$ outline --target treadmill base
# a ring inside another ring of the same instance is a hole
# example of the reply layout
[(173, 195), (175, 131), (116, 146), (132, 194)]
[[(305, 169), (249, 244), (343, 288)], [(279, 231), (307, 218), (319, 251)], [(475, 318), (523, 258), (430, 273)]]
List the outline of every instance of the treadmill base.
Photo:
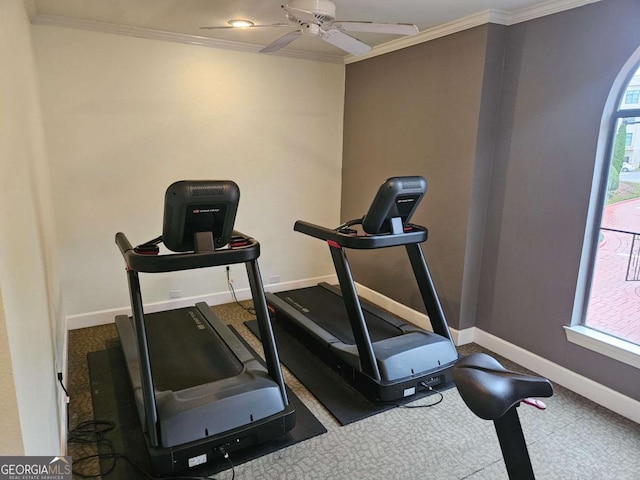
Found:
[(305, 330), (284, 315), (272, 310), (272, 316), (273, 322), (278, 324), (298, 340), (310, 351), (336, 372), (348, 383), (371, 403), (378, 403), (391, 402), (406, 398), (418, 393), (425, 392), (441, 385), (448, 389), (453, 382), (452, 373), (452, 368), (457, 360), (441, 365), (439, 368), (424, 372), (392, 382), (377, 381), (363, 373), (339, 356), (334, 353)]
[(282, 412), (264, 419), (230, 431), (217, 436), (169, 448), (153, 447), (150, 443), (148, 435), (144, 434), (153, 469), (156, 475), (163, 476), (173, 475), (179, 472), (183, 472), (205, 464), (215, 459), (223, 457), (225, 453), (229, 453), (253, 445), (258, 444), (283, 435), (294, 427), (295, 421), (295, 408), (290, 404)]
[[(130, 379), (133, 389), (134, 397), (154, 475), (163, 476), (171, 475), (204, 465), (229, 453), (282, 436), (295, 427), (295, 407), (289, 404), (269, 416), (257, 417), (250, 415), (251, 410), (265, 406), (256, 405), (242, 413), (241, 417), (252, 418), (246, 423), (216, 432), (208, 431), (207, 437), (178, 443), (153, 446), (147, 430), (141, 388), (139, 359), (136, 347), (136, 336), (131, 318), (124, 315), (116, 316), (116, 323)], [(210, 345), (212, 336), (224, 335), (226, 348), (232, 349), (235, 355), (243, 361), (241, 375), (236, 375), (236, 379), (249, 370), (253, 371), (252, 378), (259, 379), (265, 368), (256, 353), (234, 335), (235, 334), (214, 315), (206, 304), (201, 303), (183, 310), (192, 313), (201, 320), (200, 325), (208, 325), (212, 332), (203, 344)], [(204, 415), (200, 423), (197, 418), (202, 408), (187, 418), (187, 425), (197, 424), (202, 426), (198, 431), (205, 430), (204, 426), (211, 420), (212, 415)], [(182, 316), (175, 316), (175, 310), (156, 314), (149, 314), (150, 324), (158, 317), (173, 313), (169, 318), (178, 323)], [(216, 398), (205, 385), (187, 386), (187, 391), (200, 388), (204, 397), (207, 393), (212, 398)], [(223, 415), (227, 416), (226, 420), (233, 419), (238, 413), (214, 411), (213, 420)], [(168, 430), (172, 425), (168, 419), (157, 419), (162, 438), (163, 426)], [(267, 404), (273, 396), (268, 394), (274, 388), (269, 386), (262, 402)], [(168, 337), (174, 339), (177, 335), (170, 323), (163, 328), (173, 334)], [(160, 403), (159, 397), (171, 392), (155, 392), (155, 402)], [(242, 393), (235, 395), (237, 406), (244, 401)], [(221, 389), (217, 394), (218, 400), (223, 399), (225, 392)], [(171, 409), (158, 408), (158, 412), (167, 411), (172, 414)], [(227, 379), (221, 379), (210, 383), (212, 386)], [(146, 333), (157, 332), (157, 328), (148, 329)], [(152, 333), (151, 338), (158, 340), (158, 334)], [(198, 332), (205, 332), (209, 330), (197, 328)], [(194, 314), (199, 312), (205, 316), (200, 317)], [(162, 354), (163, 348), (156, 348)], [(197, 322), (187, 322), (197, 326)], [(184, 407), (186, 413), (191, 413)]]

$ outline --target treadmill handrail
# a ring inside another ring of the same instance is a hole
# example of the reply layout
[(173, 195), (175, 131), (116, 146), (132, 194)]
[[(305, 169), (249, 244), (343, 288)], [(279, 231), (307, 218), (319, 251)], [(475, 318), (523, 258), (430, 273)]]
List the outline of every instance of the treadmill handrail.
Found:
[(260, 246), (258, 241), (234, 230), (233, 236), (241, 236), (247, 240), (248, 245), (240, 247), (204, 252), (194, 252), (158, 255), (149, 255), (136, 253), (132, 245), (124, 233), (118, 232), (115, 237), (115, 241), (121, 252), (128, 267), (133, 270), (146, 273), (159, 273), (210, 267), (232, 264), (243, 263), (257, 259), (260, 254)]
[(346, 234), (335, 230), (313, 224), (302, 220), (297, 220), (294, 225), (294, 230), (319, 239), (334, 242), (341, 247), (355, 249), (373, 249), (421, 243), (426, 242), (428, 235), (428, 230), (424, 227), (417, 225), (412, 225), (412, 230), (397, 234), (355, 235)]

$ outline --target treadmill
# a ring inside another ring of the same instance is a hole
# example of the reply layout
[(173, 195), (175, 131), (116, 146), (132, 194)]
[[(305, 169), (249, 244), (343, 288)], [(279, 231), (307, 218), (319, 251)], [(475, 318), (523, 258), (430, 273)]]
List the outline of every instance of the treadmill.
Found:
[[(313, 287), (267, 294), (268, 307), (276, 319), (371, 402), (390, 402), (409, 397), (419, 392), (429, 392), (439, 385), (446, 387), (452, 383), (452, 368), (458, 357), (444, 314), (420, 245), (427, 240), (427, 228), (408, 223), (428, 188), (424, 177), (390, 177), (380, 188), (366, 216), (347, 222), (335, 229), (330, 229), (299, 220), (294, 224), (294, 230), (327, 242), (339, 280), (339, 288), (323, 283)], [(399, 318), (358, 297), (346, 253), (346, 249), (373, 250), (404, 246), (409, 258), (433, 331), (426, 331)]]
[[(283, 435), (294, 427), (295, 411), (288, 401), (258, 266), (259, 242), (232, 229), (240, 196), (238, 186), (232, 181), (181, 181), (173, 184), (166, 190), (163, 236), (134, 248), (123, 233), (116, 234), (116, 242), (125, 260), (130, 293), (132, 316), (120, 315), (115, 318), (152, 467), (156, 475), (165, 475), (186, 470), (227, 455), (232, 451)], [(261, 335), (266, 365), (239, 340), (205, 302), (190, 307), (148, 314), (144, 313), (138, 272), (152, 274), (227, 265), (245, 263)], [(175, 253), (160, 254), (160, 242)]]

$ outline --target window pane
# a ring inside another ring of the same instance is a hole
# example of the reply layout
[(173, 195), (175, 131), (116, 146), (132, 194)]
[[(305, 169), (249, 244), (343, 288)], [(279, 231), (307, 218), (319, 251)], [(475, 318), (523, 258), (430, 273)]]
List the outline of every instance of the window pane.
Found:
[[(621, 172), (627, 172), (638, 169), (640, 166), (640, 118), (633, 117), (630, 117), (622, 119), (625, 125), (626, 134), (625, 139), (624, 160), (621, 168)], [(627, 178), (625, 179), (628, 181), (631, 179)]]
[(633, 77), (627, 87), (626, 91), (622, 97), (619, 109), (623, 110), (628, 109), (635, 109), (640, 108), (640, 68), (635, 73)]
[(629, 117), (619, 119), (616, 125), (609, 171), (609, 176), (593, 276), (590, 297), (585, 320), (585, 325), (640, 345), (640, 170), (637, 166), (640, 162), (640, 145), (633, 146), (640, 132), (640, 119)]
[(639, 103), (640, 95), (640, 90), (630, 90), (626, 92), (625, 99), (625, 103), (628, 104), (637, 104)]

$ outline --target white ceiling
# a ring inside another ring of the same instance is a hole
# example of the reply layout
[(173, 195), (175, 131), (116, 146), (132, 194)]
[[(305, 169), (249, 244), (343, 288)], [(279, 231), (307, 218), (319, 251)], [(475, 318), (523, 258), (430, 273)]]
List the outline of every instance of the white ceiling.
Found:
[[(238, 18), (248, 19), (257, 24), (287, 23), (281, 6), (287, 0), (25, 0), (32, 22), (38, 24), (59, 25), (146, 37), (256, 51), (287, 32), (296, 30), (295, 25), (290, 28), (270, 28), (230, 30), (200, 30), (201, 26), (227, 25), (228, 20)], [(352, 35), (375, 47), (373, 53), (397, 48), (491, 21), (497, 23), (510, 24), (591, 3), (597, 0), (334, 0), (336, 7), (336, 20), (415, 23), (422, 33), (415, 37), (400, 37), (388, 35), (358, 33)], [(278, 53), (286, 55), (341, 62), (350, 60), (348, 55), (318, 38), (303, 36)]]

